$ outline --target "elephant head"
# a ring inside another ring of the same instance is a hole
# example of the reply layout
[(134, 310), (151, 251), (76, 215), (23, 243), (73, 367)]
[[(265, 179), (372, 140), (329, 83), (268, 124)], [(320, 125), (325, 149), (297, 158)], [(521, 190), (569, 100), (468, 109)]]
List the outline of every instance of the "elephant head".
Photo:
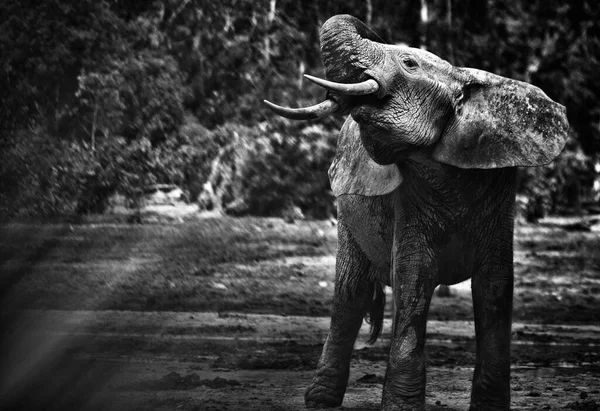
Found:
[(402, 46), (384, 44), (376, 34), (356, 18), (346, 15), (331, 17), (322, 27), (320, 33), (321, 49), (327, 80), (306, 77), (329, 90), (326, 101), (316, 106), (300, 109), (287, 109), (267, 103), (279, 114), (295, 118), (312, 118), (336, 112), (349, 113), (352, 117), (342, 129), (336, 158), (329, 172), (335, 195), (348, 194), (379, 195), (393, 190), (402, 180), (395, 164), (407, 159), (433, 160), (461, 168), (475, 168), (484, 169), (547, 164), (559, 154), (565, 145), (568, 127), (565, 108), (552, 100), (540, 89), (532, 85), (474, 69), (455, 67), (425, 50)]

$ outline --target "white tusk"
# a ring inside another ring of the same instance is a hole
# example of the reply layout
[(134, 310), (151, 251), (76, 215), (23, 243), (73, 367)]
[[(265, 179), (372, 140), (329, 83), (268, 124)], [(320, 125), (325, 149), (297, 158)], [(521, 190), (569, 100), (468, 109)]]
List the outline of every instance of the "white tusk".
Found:
[(379, 84), (373, 79), (369, 79), (359, 83), (338, 83), (305, 74), (304, 77), (318, 85), (328, 90), (336, 92), (345, 95), (365, 95), (375, 93), (379, 90)]
[(331, 99), (328, 99), (320, 103), (312, 106), (300, 108), (290, 108), (279, 106), (264, 99), (264, 103), (273, 111), (277, 114), (284, 117), (296, 120), (304, 120), (315, 119), (335, 112), (339, 109), (339, 104)]

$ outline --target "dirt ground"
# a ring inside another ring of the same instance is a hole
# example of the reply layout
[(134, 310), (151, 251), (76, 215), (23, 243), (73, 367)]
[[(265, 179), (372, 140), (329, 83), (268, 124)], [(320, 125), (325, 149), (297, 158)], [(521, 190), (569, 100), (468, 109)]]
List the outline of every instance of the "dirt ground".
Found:
[[(330, 222), (303, 221), (290, 225), (278, 219), (190, 219), (132, 226), (107, 222), (49, 225), (15, 224), (2, 228), (0, 250), (2, 257), (2, 329), (0, 401), (1, 409), (106, 410), (303, 410), (303, 392), (311, 377), (327, 333), (329, 308), (332, 293), (336, 227)], [(600, 410), (600, 232), (575, 230), (564, 220), (517, 227), (515, 242), (515, 301), (512, 355), (512, 408), (516, 410)], [(452, 296), (433, 298), (427, 341), (428, 384), (427, 405), (429, 410), (467, 410), (474, 363), (474, 340), (469, 283), (452, 287)], [(368, 327), (365, 323), (355, 347), (349, 384), (342, 410), (379, 409), (391, 323), (386, 319), (383, 335), (375, 345), (367, 346)]]

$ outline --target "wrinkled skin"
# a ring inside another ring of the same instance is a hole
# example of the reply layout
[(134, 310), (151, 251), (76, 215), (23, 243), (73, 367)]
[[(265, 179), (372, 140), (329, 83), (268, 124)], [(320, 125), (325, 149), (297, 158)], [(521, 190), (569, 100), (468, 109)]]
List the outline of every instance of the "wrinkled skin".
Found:
[(510, 340), (513, 273), (512, 254), (514, 179), (516, 170), (509, 168), (498, 170), (461, 170), (444, 164), (433, 170), (418, 163), (407, 162), (401, 167), (405, 182), (390, 194), (374, 197), (346, 194), (338, 199), (339, 241), (336, 265), (336, 288), (330, 332), (316, 374), (306, 393), (307, 406), (340, 405), (348, 376), (349, 360), (356, 335), (373, 297), (373, 286), (392, 285), (395, 310), (391, 349), (383, 395), (383, 409), (423, 409), (425, 401), (425, 364), (423, 352), (428, 308), (435, 287), (439, 284), (453, 284), (472, 277), (477, 339), (477, 358), (471, 410), (509, 409)]
[(329, 173), (333, 191), (338, 197), (339, 241), (336, 265), (336, 283), (330, 330), (314, 378), (304, 394), (307, 407), (339, 406), (342, 402), (349, 375), (349, 364), (354, 342), (364, 317), (370, 315), (375, 339), (382, 324), (384, 302), (383, 285), (392, 286), (394, 309), (392, 339), (382, 398), (383, 410), (423, 410), (425, 406), (425, 371), (424, 350), (428, 309), (434, 288), (439, 284), (454, 284), (471, 277), (477, 347), (470, 410), (508, 410), (510, 405), (510, 345), (513, 280), (513, 218), (516, 166), (534, 166), (549, 163), (564, 147), (568, 127), (564, 108), (533, 86), (477, 70), (454, 67), (426, 51), (407, 47), (384, 45), (372, 31), (351, 16), (336, 16), (327, 21), (321, 29), (321, 50), (328, 80), (343, 83), (356, 83), (372, 77), (380, 86), (376, 95), (350, 96), (332, 92), (328, 94), (349, 116), (339, 136), (337, 154)]

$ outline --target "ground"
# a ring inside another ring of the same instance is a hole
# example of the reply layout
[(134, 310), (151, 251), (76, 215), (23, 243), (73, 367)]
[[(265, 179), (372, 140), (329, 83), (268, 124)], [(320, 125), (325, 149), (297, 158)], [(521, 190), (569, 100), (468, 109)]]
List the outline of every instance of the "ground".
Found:
[[(142, 224), (130, 224), (102, 218), (77, 223), (4, 225), (0, 231), (2, 326), (0, 409), (162, 410), (303, 410), (303, 391), (310, 380), (327, 331), (333, 283), (337, 226), (331, 221), (298, 221), (290, 224), (276, 218), (199, 218), (195, 213), (166, 220), (157, 217)], [(512, 356), (512, 407), (516, 410), (559, 409), (600, 410), (600, 233), (564, 221), (548, 220), (538, 225), (517, 225), (515, 240), (515, 296)], [(428, 380), (428, 410), (467, 410), (474, 362), (474, 338), (469, 283), (452, 287), (450, 297), (435, 297), (430, 311), (427, 346)], [(368, 324), (364, 325), (357, 342), (343, 410), (379, 409), (391, 323), (387, 318), (383, 335), (375, 345), (367, 346)]]

